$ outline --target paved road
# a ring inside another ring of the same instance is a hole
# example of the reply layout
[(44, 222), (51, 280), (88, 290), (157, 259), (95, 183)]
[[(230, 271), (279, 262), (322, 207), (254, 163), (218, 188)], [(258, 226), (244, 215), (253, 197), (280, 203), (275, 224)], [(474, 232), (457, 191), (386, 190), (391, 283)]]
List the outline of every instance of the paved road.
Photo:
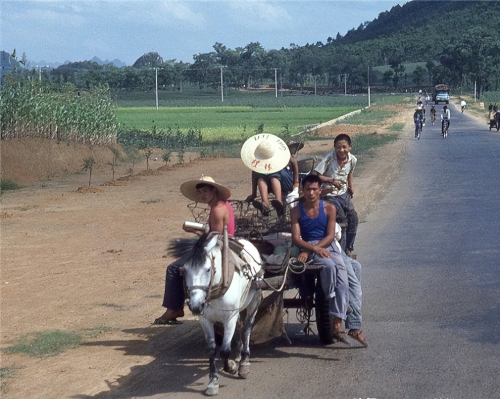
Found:
[[(321, 347), (317, 337), (299, 335), (299, 325), (293, 322), (286, 328), (294, 345), (288, 345), (284, 339), (272, 345), (253, 348), (251, 373), (248, 380), (238, 380), (226, 375), (221, 376), (220, 398), (376, 398), (380, 399), (463, 398), (496, 398), (500, 397), (500, 203), (500, 133), (489, 132), (486, 125), (459, 113), (452, 105), (452, 119), (448, 140), (441, 139), (440, 124), (425, 126), (420, 141), (413, 140), (413, 132), (408, 132), (408, 154), (399, 177), (389, 189), (386, 197), (360, 227), (356, 251), (363, 262), (365, 329), (370, 345), (368, 349), (345, 348), (342, 344)], [(151, 361), (135, 367), (107, 393), (91, 398), (186, 398), (201, 397), (207, 383), (207, 360), (201, 347), (203, 337), (196, 321), (186, 321), (182, 326), (166, 327), (159, 335), (157, 330), (151, 335), (146, 352), (152, 356)]]
[(406, 162), (399, 177), (380, 206), (360, 228), (360, 258), (369, 260), (364, 267), (366, 327), (372, 344), (364, 358), (356, 359), (357, 368), (364, 372), (365, 378), (357, 383), (358, 389), (344, 390), (340, 397), (414, 398), (500, 398), (500, 269), (499, 265), (500, 245), (500, 134), (488, 131), (486, 123), (481, 124), (451, 106), (452, 117), (448, 139), (442, 140), (439, 124), (424, 127), (421, 139), (410, 143)]

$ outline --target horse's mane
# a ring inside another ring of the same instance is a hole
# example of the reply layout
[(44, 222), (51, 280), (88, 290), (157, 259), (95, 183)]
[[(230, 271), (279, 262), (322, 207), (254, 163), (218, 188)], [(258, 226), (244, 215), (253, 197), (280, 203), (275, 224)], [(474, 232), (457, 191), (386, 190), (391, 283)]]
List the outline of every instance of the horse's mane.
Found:
[(168, 253), (177, 258), (181, 258), (178, 260), (182, 263), (186, 263), (187, 261), (191, 261), (195, 265), (199, 265), (203, 264), (206, 260), (207, 253), (203, 250), (210, 233), (204, 233), (199, 239), (185, 238), (180, 239), (172, 240), (168, 248)]

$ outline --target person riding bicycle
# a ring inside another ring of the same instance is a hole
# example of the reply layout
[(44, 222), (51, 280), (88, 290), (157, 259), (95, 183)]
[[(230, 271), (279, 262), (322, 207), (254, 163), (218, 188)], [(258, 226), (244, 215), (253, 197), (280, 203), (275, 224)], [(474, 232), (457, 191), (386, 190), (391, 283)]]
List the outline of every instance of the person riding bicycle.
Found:
[(466, 105), (466, 104), (465, 100), (462, 99), (460, 104), (461, 106), (461, 112), (463, 113), (465, 109)]
[(431, 107), (430, 112), (432, 124), (434, 124), (434, 123), (436, 119), (436, 111), (434, 103)]
[(424, 117), (422, 110), (422, 108), (417, 107), (415, 110), (413, 117), (414, 118), (415, 130), (415, 138), (420, 138), (420, 133), (422, 129)]
[(448, 129), (450, 124), (451, 116), (451, 115), (450, 111), (446, 105), (443, 108), (441, 115), (441, 119), (442, 123), (446, 123), (446, 129)]

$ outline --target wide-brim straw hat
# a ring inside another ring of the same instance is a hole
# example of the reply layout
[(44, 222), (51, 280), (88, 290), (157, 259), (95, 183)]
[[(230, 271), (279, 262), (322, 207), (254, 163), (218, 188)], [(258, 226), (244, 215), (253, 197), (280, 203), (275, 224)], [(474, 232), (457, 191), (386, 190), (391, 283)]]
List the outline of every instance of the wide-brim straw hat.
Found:
[(244, 164), (253, 171), (264, 174), (269, 174), (277, 172), (281, 170), (289, 163), (291, 155), (290, 151), (286, 143), (280, 138), (272, 134), (262, 133), (253, 136), (246, 140), (241, 149), (241, 158)]
[(201, 197), (196, 188), (197, 184), (203, 183), (212, 186), (216, 188), (218, 192), (218, 198), (222, 200), (227, 200), (231, 195), (230, 190), (225, 186), (215, 182), (213, 178), (209, 176), (202, 176), (197, 180), (193, 180), (187, 181), (182, 184), (180, 188), (181, 193), (187, 198), (191, 200), (196, 202), (200, 202)]
[(292, 155), (297, 153), (304, 147), (304, 143), (302, 142), (289, 142), (288, 145), (288, 147)]

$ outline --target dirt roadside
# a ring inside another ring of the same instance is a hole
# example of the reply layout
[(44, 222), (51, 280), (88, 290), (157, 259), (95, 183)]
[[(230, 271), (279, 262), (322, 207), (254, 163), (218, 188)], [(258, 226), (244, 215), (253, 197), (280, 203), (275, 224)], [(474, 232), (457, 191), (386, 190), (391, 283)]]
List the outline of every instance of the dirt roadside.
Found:
[[(239, 159), (197, 159), (190, 163), (167, 168), (159, 168), (161, 161), (153, 161), (154, 172), (137, 175), (117, 185), (99, 185), (111, 180), (109, 168), (95, 170), (93, 177), (94, 189), (77, 191), (87, 182), (86, 174), (71, 175), (4, 193), (1, 199), (1, 345), (4, 349), (26, 334), (56, 330), (77, 332), (90, 340), (106, 341), (107, 345), (83, 345), (56, 356), (39, 359), (22, 355), (2, 354), (2, 368), (9, 368), (15, 372), (7, 381), (3, 391), (4, 397), (9, 399), (40, 398), (103, 397), (116, 381), (130, 373), (132, 368), (152, 361), (144, 328), (159, 332), (176, 326), (150, 326), (151, 322), (162, 313), (161, 305), (165, 268), (172, 260), (165, 255), (169, 239), (184, 236), (180, 228), (184, 221), (193, 219), (186, 207), (188, 202), (179, 192), (180, 183), (204, 174), (212, 176), (229, 187), (234, 199), (243, 199), (249, 194), (250, 174)], [(363, 165), (355, 174), (355, 204), (362, 221), (377, 205), (383, 197), (386, 187), (395, 179), (399, 164), (404, 161), (407, 147), (412, 137), (411, 108), (401, 107), (389, 123), (406, 123), (405, 128), (397, 142), (387, 145), (363, 160)], [(336, 124), (321, 131), (326, 138), (345, 131), (354, 136), (374, 129)], [(331, 140), (309, 142), (301, 152), (328, 152), (333, 144)], [(119, 349), (127, 342), (127, 353)], [(145, 165), (136, 165), (136, 170), (145, 169)], [(160, 377), (150, 376), (153, 381)], [(194, 318), (188, 314), (186, 320)]]

